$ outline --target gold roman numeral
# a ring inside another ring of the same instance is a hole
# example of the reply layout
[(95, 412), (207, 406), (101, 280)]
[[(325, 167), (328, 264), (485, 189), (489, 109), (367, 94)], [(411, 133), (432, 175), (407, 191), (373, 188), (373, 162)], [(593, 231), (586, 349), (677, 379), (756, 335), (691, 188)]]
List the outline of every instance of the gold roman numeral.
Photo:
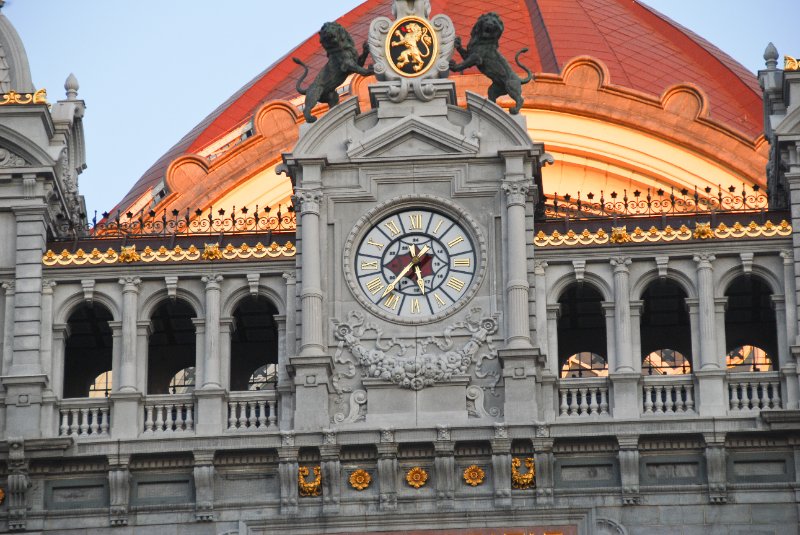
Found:
[(374, 239), (370, 238), (367, 243), (370, 245), (374, 246), (381, 250), (382, 250), (385, 245), (385, 244), (378, 243), (372, 240)]
[(373, 269), (378, 269), (378, 261), (376, 260), (374, 261), (362, 261), (361, 264), (361, 268), (362, 270)]
[(464, 240), (463, 236), (460, 236), (447, 243), (449, 248), (451, 248), (451, 249), (457, 245), (463, 242)]
[(396, 310), (399, 302), (399, 295), (393, 293), (389, 295), (383, 305), (392, 310)]
[(410, 214), (409, 216), (410, 222), (410, 226), (411, 230), (422, 230), (423, 220), (423, 214)]
[(454, 277), (452, 277), (447, 281), (447, 286), (452, 288), (457, 291), (462, 291), (466, 283)]
[(411, 312), (413, 314), (420, 314), (421, 312), (420, 307), (420, 303), (418, 299), (414, 298), (412, 301)]
[(438, 223), (434, 229), (433, 232), (434, 235), (437, 235), (441, 227), (444, 222), (444, 220), (440, 219)]
[(394, 221), (388, 221), (385, 225), (389, 230), (392, 235), (392, 237), (394, 237), (400, 234), (401, 230), (399, 229)]
[(381, 291), (384, 287), (383, 281), (380, 277), (376, 277), (367, 283), (367, 289), (374, 295)]
[[(453, 266), (456, 267), (465, 267), (469, 268), (471, 265), (471, 260), (470, 258), (466, 258), (464, 259), (453, 259)], [(363, 268), (363, 263), (362, 266)]]
[(445, 302), (438, 293), (433, 295), (436, 301), (440, 308), (445, 306), (446, 304)]

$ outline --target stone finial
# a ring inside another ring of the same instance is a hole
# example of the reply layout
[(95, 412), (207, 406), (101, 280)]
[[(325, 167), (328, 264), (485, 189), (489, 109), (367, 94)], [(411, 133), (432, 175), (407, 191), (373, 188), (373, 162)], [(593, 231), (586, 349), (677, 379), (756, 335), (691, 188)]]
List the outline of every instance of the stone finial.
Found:
[(766, 65), (768, 69), (774, 69), (777, 67), (779, 55), (778, 51), (774, 44), (770, 42), (765, 49), (763, 57)]
[(72, 101), (77, 99), (78, 91), (80, 87), (77, 79), (73, 73), (71, 73), (66, 80), (64, 86), (68, 100)]

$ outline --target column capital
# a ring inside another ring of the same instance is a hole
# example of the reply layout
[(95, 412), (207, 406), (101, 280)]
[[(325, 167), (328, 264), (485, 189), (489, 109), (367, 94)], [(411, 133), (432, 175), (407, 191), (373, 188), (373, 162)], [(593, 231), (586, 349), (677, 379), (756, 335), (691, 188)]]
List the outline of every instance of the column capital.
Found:
[(123, 293), (133, 292), (138, 293), (142, 280), (138, 277), (121, 277), (118, 282), (123, 286)]
[(49, 279), (44, 279), (42, 282), (42, 294), (52, 295), (53, 291), (57, 284), (56, 282)]
[(526, 199), (531, 187), (531, 184), (527, 182), (512, 182), (506, 181), (501, 186), (502, 190), (506, 193), (508, 206), (524, 206), (526, 203)]
[(712, 263), (716, 260), (716, 256), (711, 253), (702, 253), (694, 255), (693, 260), (698, 264), (697, 269), (712, 269)]
[(297, 188), (292, 198), (293, 205), (302, 213), (313, 214), (319, 214), (321, 201), (322, 203), (323, 195), (321, 189), (301, 188)]
[(0, 283), (0, 287), (4, 290), (6, 294), (10, 294), (14, 293), (15, 289), (15, 282), (14, 280), (10, 280), (8, 281), (3, 281)]
[(534, 260), (534, 274), (538, 276), (544, 276), (546, 273), (546, 269), (549, 265), (547, 261), (541, 260)]
[(281, 275), (286, 281), (287, 285), (296, 284), (296, 273), (294, 272), (285, 272)]
[(780, 256), (784, 259), (784, 265), (790, 265), (793, 263), (794, 259), (794, 253), (792, 249), (785, 249), (780, 252)]
[(610, 263), (614, 268), (614, 273), (629, 273), (629, 267), (632, 263), (632, 259), (630, 257), (620, 256), (610, 257)]
[(207, 290), (217, 290), (220, 288), (220, 284), (224, 278), (222, 275), (216, 274), (210, 274), (202, 277), (201, 280), (205, 285)]

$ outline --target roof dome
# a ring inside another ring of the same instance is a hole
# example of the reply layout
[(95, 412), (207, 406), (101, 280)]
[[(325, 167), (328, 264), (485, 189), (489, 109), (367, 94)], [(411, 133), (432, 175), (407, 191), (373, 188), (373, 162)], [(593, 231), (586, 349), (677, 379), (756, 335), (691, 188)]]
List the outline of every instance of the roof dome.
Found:
[[(537, 73), (561, 73), (570, 60), (579, 56), (590, 56), (604, 64), (614, 85), (657, 98), (669, 88), (679, 84), (692, 84), (708, 96), (707, 117), (746, 138), (754, 141), (762, 132), (762, 100), (757, 78), (740, 64), (705, 40), (640, 2), (632, 0), (509, 0), (502, 2), (483, 0), (432, 0), (432, 14), (445, 13), (452, 18), (459, 35), (467, 37), (475, 20), (483, 13), (494, 10), (504, 19), (506, 29), (501, 42), (501, 52), (511, 58), (521, 47), (530, 49), (522, 58)], [(292, 56), (298, 57), (310, 65), (313, 72), (324, 64), (326, 56), (314, 35), (243, 87), (191, 131), (146, 172), (118, 206), (125, 210), (161, 182), (171, 162), (182, 155), (197, 154), (251, 120), (255, 112), (267, 101), (296, 99), (295, 83), (303, 69), (290, 60)], [(358, 43), (366, 39), (370, 23), (376, 16), (391, 16), (391, 0), (368, 0), (337, 20), (349, 30)], [(476, 69), (469, 69), (464, 75), (477, 74)]]
[[(0, 12), (0, 93), (4, 93), (12, 90), (21, 93), (31, 93), (35, 90), (33, 84), (27, 55), (22, 42), (14, 27), (1, 11)], [(4, 0), (0, 0), (0, 10), (3, 8)]]

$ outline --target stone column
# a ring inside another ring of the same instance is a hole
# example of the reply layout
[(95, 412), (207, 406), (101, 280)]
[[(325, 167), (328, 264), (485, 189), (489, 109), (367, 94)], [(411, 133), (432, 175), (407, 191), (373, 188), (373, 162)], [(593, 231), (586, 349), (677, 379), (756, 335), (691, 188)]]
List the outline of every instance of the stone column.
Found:
[(452, 510), (454, 506), (456, 480), (454, 451), (455, 449), (455, 443), (451, 438), (451, 430), (445, 426), (439, 426), (437, 432), (437, 439), (434, 443), (435, 451), (435, 458), (434, 463), (435, 475), (437, 508), (440, 510)]
[(199, 522), (214, 522), (214, 466), (213, 462), (214, 458), (214, 451), (194, 451), (194, 467), (193, 471), (195, 490), (195, 519)]
[(14, 322), (15, 281), (7, 281), (2, 283), (2, 288), (4, 292), (4, 316), (2, 361), (0, 365), (0, 376), (7, 375), (9, 372), (13, 358)]
[(63, 398), (65, 345), (70, 332), (67, 324), (58, 324), (53, 326), (53, 367), (51, 377), (51, 387), (56, 397)]
[[(535, 307), (536, 313), (536, 345), (547, 359), (550, 372), (556, 374), (558, 358), (556, 354), (552, 354), (550, 350), (549, 340), (548, 318), (547, 288), (546, 271), (548, 264), (546, 261), (536, 260), (534, 264)], [(555, 359), (556, 364), (555, 368), (552, 364)]]
[(782, 250), (780, 254), (783, 260), (784, 291), (786, 306), (786, 322), (788, 346), (797, 345), (798, 327), (797, 302), (793, 265), (794, 263), (794, 252), (790, 249)]
[(558, 321), (561, 310), (561, 304), (548, 304), (546, 309), (547, 317), (547, 355), (550, 372), (560, 378), (559, 356), (558, 337)]
[(627, 257), (612, 257), (610, 262), (614, 269), (615, 324), (616, 355), (614, 372), (634, 372), (633, 361), (631, 327), (629, 267), (633, 261)]
[(510, 509), (513, 507), (511, 494), (511, 441), (508, 435), (507, 429), (504, 424), (495, 424), (495, 437), (491, 440), (494, 495), (494, 504), (496, 508), (503, 509)]
[(637, 505), (641, 502), (641, 497), (639, 493), (639, 476), (640, 472), (638, 443), (639, 439), (638, 435), (622, 435), (618, 437), (619, 448), (618, 455), (619, 459), (622, 488), (622, 495), (623, 505)]
[(222, 275), (212, 274), (205, 276), (201, 279), (205, 286), (205, 299), (206, 309), (205, 313), (206, 325), (204, 344), (205, 367), (202, 386), (203, 389), (220, 389), (220, 371), (221, 367), (220, 354), (220, 345), (221, 283), (223, 279)]
[(137, 322), (136, 337), (136, 343), (137, 351), (140, 356), (137, 360), (136, 367), (136, 387), (139, 392), (146, 393), (148, 388), (147, 378), (147, 374), (149, 354), (149, 337), (152, 331), (152, 325), (151, 320), (148, 319)]
[(324, 443), (320, 448), (320, 455), (322, 482), (323, 514), (337, 514), (339, 511), (341, 496), (341, 472), (340, 447), (336, 441), (336, 435), (335, 431), (329, 430), (324, 430)]
[(279, 428), (284, 429), (292, 429), (292, 420), (294, 416), (294, 395), (292, 381), (288, 371), (290, 357), (297, 354), (297, 330), (296, 289), (296, 276), (294, 272), (288, 273), (283, 274), (286, 284), (285, 348), (282, 352), (279, 345), (278, 366), (278, 379), (277, 390), (280, 397), (279, 402), (280, 409), (279, 414)]
[(607, 346), (606, 350), (608, 370), (610, 374), (614, 372), (618, 365), (618, 359), (616, 353), (615, 317), (615, 304), (612, 302), (602, 302), (601, 306), (603, 310), (606, 322), (606, 328)]
[(144, 353), (141, 353), (138, 314), (138, 300), (140, 289), (141, 279), (137, 277), (125, 277), (118, 280), (122, 288), (122, 345), (120, 355), (120, 365), (118, 370), (113, 370), (112, 378), (113, 384), (113, 391), (110, 397), (112, 405), (111, 434), (116, 439), (132, 439), (137, 437), (142, 427), (142, 415), (139, 409), (143, 397), (142, 392), (137, 386), (138, 380), (137, 365), (141, 360), (138, 355), (142, 354), (142, 360), (147, 358), (147, 345), (144, 346)]
[(299, 493), (298, 485), (299, 465), (298, 458), (299, 452), (299, 448), (295, 446), (295, 436), (293, 432), (281, 432), (282, 444), (278, 449), (279, 465), (280, 501), (280, 512), (284, 515), (293, 515), (298, 513)]
[(717, 305), (714, 295), (713, 264), (715, 255), (707, 253), (694, 255), (694, 260), (697, 264), (698, 306), (698, 328), (700, 355), (693, 364), (698, 383), (698, 394), (696, 402), (701, 416), (721, 416), (726, 414), (728, 405), (724, 382), (726, 374), (725, 368), (720, 366), (720, 360), (717, 336)]
[(526, 257), (523, 253), (526, 249), (525, 212), (527, 195), (532, 185), (526, 181), (505, 181), (501, 186), (506, 195), (506, 205), (507, 259), (506, 266), (508, 279), (506, 285), (506, 310), (505, 319), (507, 327), (506, 344), (506, 349), (524, 349), (532, 347), (530, 336), (528, 303), (529, 299), (529, 287)]
[(231, 379), (230, 375), (231, 365), (231, 335), (234, 329), (234, 318), (224, 318), (220, 320), (220, 327), (219, 331), (220, 335), (220, 384), (223, 390), (231, 390)]
[(644, 303), (641, 301), (630, 301), (631, 321), (631, 347), (633, 359), (632, 362), (634, 372), (641, 373), (643, 359), (641, 341), (641, 316)]
[(114, 383), (119, 385), (119, 392), (137, 392), (136, 383), (137, 342), (138, 320), (138, 299), (141, 283), (141, 279), (137, 277), (128, 277), (119, 279), (119, 284), (123, 285), (122, 294), (123, 298), (122, 309), (122, 358), (120, 370), (117, 378), (116, 370), (113, 379)]
[(325, 355), (323, 337), (323, 323), (321, 271), (320, 208), (323, 197), (321, 190), (315, 189), (296, 190), (296, 196), (300, 204), (302, 241), (302, 280), (301, 287), (302, 335), (300, 351), (300, 356), (321, 356)]
[(381, 436), (380, 441), (377, 445), (378, 460), (377, 465), (379, 489), (379, 506), (381, 511), (393, 511), (397, 510), (398, 474), (398, 463), (397, 459), (398, 445), (395, 441), (394, 432), (391, 428), (386, 428), (381, 430)]
[(53, 304), (54, 290), (56, 283), (50, 280), (44, 280), (42, 283), (42, 324), (41, 340), (42, 344), (41, 349), (41, 364), (43, 372), (46, 376), (52, 378), (52, 372), (53, 364), (52, 357), (53, 335)]

